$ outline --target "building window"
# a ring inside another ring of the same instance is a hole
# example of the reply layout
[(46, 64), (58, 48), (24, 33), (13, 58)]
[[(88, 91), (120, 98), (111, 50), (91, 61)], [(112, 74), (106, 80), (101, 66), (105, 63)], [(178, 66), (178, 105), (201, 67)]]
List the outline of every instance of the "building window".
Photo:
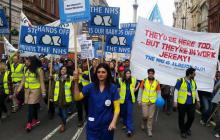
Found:
[(42, 9), (45, 9), (45, 0), (40, 0), (40, 5)]
[(51, 14), (55, 14), (55, 0), (51, 0)]

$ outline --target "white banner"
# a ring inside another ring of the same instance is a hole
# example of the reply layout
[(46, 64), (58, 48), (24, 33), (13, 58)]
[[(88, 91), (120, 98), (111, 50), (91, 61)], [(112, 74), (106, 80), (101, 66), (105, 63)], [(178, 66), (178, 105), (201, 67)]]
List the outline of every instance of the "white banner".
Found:
[(80, 42), (81, 50), (81, 59), (88, 59), (86, 58), (93, 59), (94, 57), (94, 49), (92, 45), (92, 40), (83, 40)]
[(19, 50), (17, 49), (10, 44), (8, 40), (4, 37), (3, 36), (4, 42), (4, 46), (5, 54), (8, 55), (9, 55)]
[(202, 33), (182, 30), (147, 21), (147, 19), (139, 18), (137, 26), (135, 35), (134, 44), (131, 55), (131, 64), (132, 74), (139, 79), (143, 79), (147, 77), (147, 69), (151, 68), (155, 68), (155, 77), (159, 80), (161, 84), (165, 84), (174, 86), (177, 79), (185, 76), (185, 72), (187, 68), (192, 67), (196, 69), (196, 78), (195, 78), (199, 90), (209, 91), (213, 91), (214, 79), (217, 66), (218, 55), (220, 44), (220, 34), (214, 33)]

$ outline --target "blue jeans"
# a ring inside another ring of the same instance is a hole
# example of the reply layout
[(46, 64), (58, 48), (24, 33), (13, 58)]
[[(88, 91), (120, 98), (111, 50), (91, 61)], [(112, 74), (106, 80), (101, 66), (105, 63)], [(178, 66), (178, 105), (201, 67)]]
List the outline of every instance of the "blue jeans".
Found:
[(59, 116), (60, 117), (63, 124), (65, 125), (66, 123), (67, 118), (68, 114), (68, 109), (64, 108), (57, 107), (56, 109), (56, 113), (57, 111)]
[(204, 95), (204, 93), (201, 97), (202, 111), (202, 120), (206, 123), (208, 120), (211, 114), (212, 106), (212, 101), (211, 103), (212, 98), (211, 93), (206, 93), (211, 95)]
[(125, 101), (125, 103), (123, 104), (121, 104), (121, 115), (123, 122), (123, 123), (127, 128), (128, 131), (132, 131), (132, 132), (134, 131), (133, 118), (133, 105), (132, 101), (128, 100), (130, 101)]

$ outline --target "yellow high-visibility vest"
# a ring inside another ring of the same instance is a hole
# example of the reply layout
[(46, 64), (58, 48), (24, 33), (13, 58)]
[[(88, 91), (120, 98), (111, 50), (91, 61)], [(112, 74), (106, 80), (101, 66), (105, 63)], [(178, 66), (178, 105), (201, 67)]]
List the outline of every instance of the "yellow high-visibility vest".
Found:
[(157, 93), (156, 89), (158, 84), (157, 80), (154, 80), (151, 84), (148, 79), (146, 80), (145, 80), (143, 93), (142, 96), (142, 101), (143, 103), (147, 103), (152, 102), (150, 103), (155, 103), (157, 98)]
[(79, 83), (82, 83), (83, 86), (85, 86), (89, 84), (90, 82), (90, 81), (83, 78), (82, 76), (83, 74), (88, 75), (89, 75), (89, 71), (85, 71), (80, 75), (79, 79), (80, 77)]
[[(124, 104), (126, 96), (126, 83), (121, 81), (123, 80), (121, 78), (119, 79), (120, 89), (120, 93), (119, 91), (120, 97), (120, 103), (123, 104)], [(135, 104), (135, 94), (134, 94), (136, 83), (136, 78), (132, 77), (131, 79), (130, 90), (133, 104), (134, 102)]]
[[(72, 81), (70, 80), (71, 81), (66, 81), (65, 84), (65, 99), (67, 103), (73, 102), (72, 101), (71, 86)], [(60, 84), (59, 80), (56, 80), (55, 83), (54, 96), (54, 100), (55, 102), (58, 101), (59, 94), (60, 90), (59, 92), (60, 88)]]
[[(178, 96), (177, 100), (179, 104), (185, 104), (187, 99), (188, 92), (187, 88), (188, 89), (186, 80), (184, 79), (186, 78), (180, 78), (182, 79), (178, 79), (182, 81), (182, 83), (178, 92)], [(196, 95), (196, 82), (193, 80), (191, 80), (191, 88), (193, 101), (193, 105), (195, 103)]]
[(14, 64), (15, 63), (11, 64), (11, 72), (12, 82), (20, 82), (22, 79), (24, 74), (24, 70), (23, 67), (24, 69), (24, 64), (18, 64), (16, 68), (14, 68)]
[[(25, 73), (25, 88), (28, 89), (28, 88), (31, 89), (36, 89), (40, 88), (40, 84), (39, 77), (38, 79), (39, 75), (38, 76), (38, 78), (35, 73), (31, 73), (28, 69)], [(42, 68), (38, 68), (38, 73), (41, 69)]]
[(9, 71), (5, 71), (3, 79), (3, 85), (5, 93), (6, 94), (8, 95), (9, 93), (8, 81)]

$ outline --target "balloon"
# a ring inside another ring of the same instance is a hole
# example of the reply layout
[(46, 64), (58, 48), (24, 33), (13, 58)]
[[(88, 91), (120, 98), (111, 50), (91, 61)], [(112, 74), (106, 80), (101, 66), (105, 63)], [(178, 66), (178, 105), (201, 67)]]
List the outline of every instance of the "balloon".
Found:
[(158, 97), (156, 101), (156, 103), (155, 103), (158, 108), (162, 108), (164, 106), (165, 102), (163, 98), (162, 97)]

